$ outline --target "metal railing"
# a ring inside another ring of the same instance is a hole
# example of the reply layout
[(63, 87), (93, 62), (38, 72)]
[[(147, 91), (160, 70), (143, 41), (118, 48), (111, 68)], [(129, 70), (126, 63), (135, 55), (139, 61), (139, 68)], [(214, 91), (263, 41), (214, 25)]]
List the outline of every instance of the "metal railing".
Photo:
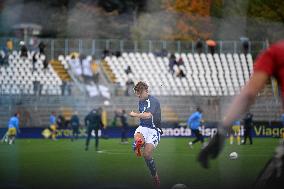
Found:
[[(60, 55), (67, 55), (73, 52), (76, 52), (88, 55), (94, 55), (100, 57), (104, 50), (108, 50), (113, 53), (118, 52), (150, 52), (159, 53), (164, 50), (170, 53), (177, 52), (189, 52), (193, 53), (197, 52), (195, 46), (196, 41), (176, 41), (154, 40), (133, 41), (129, 40), (107, 39), (73, 39), (51, 38), (44, 38), (40, 39), (36, 39), (33, 44), (29, 43), (30, 40), (26, 42), (29, 50), (33, 50), (37, 49), (38, 41), (43, 41), (46, 46), (45, 51), (47, 56), (51, 59), (56, 59)], [(243, 45), (241, 41), (217, 41), (217, 45), (215, 48), (215, 52), (220, 53), (239, 53), (243, 52)], [(250, 41), (249, 44), (248, 52), (255, 55), (267, 47), (266, 41)], [(19, 45), (20, 39), (16, 38), (12, 38), (14, 45), (14, 49), (19, 50)], [(204, 41), (201, 51), (206, 53), (209, 52), (208, 47)], [(4, 47), (8, 38), (3, 36), (0, 40), (0, 44)]]

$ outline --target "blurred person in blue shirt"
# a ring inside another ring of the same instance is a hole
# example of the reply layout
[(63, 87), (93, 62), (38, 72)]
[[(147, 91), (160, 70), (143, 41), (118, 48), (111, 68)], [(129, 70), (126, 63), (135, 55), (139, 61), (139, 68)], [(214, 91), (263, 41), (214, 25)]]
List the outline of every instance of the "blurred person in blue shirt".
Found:
[(15, 113), (14, 116), (13, 116), (9, 119), (8, 126), (8, 142), (9, 144), (13, 144), (15, 143), (15, 139), (18, 131), (18, 133), (20, 132), (19, 129), (19, 115), (20, 117), (19, 113)]
[(202, 111), (200, 107), (197, 107), (196, 112), (193, 113), (189, 118), (187, 122), (188, 127), (189, 127), (196, 137), (197, 138), (193, 141), (191, 141), (188, 143), (191, 148), (193, 147), (193, 144), (197, 143), (199, 140), (203, 146), (204, 140), (204, 139), (201, 133), (200, 132), (199, 127), (203, 126), (202, 125)]

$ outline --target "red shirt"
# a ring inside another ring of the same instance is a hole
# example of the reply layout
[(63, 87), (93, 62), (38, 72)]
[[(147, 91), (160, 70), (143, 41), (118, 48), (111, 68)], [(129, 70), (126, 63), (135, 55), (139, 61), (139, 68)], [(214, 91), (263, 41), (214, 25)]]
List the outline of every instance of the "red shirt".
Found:
[(281, 89), (282, 98), (284, 101), (284, 41), (280, 41), (280, 42), (274, 44), (267, 49), (267, 50), (260, 54), (256, 61), (254, 65), (254, 72), (261, 71), (266, 73), (270, 76), (274, 76), (278, 82)]

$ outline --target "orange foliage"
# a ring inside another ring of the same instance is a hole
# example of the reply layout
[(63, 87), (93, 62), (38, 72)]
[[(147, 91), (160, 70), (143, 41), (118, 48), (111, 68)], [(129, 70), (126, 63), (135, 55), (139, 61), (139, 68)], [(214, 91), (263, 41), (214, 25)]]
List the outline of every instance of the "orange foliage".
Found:
[(174, 14), (178, 14), (179, 20), (176, 24), (176, 30), (173, 35), (165, 36), (163, 38), (174, 40), (189, 40), (196, 39), (200, 37), (204, 39), (210, 37), (211, 33), (210, 11), (212, 0), (169, 0), (165, 2), (164, 6), (166, 10)]

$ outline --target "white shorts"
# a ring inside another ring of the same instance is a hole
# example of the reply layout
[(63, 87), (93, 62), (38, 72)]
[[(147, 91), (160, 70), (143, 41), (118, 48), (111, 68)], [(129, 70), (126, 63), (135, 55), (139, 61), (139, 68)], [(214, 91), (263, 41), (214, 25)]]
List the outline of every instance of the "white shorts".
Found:
[(143, 135), (145, 142), (145, 143), (149, 143), (154, 145), (155, 149), (156, 148), (160, 141), (160, 133), (155, 129), (150, 128), (146, 127), (139, 126), (136, 130), (134, 136), (137, 133), (141, 133)]

